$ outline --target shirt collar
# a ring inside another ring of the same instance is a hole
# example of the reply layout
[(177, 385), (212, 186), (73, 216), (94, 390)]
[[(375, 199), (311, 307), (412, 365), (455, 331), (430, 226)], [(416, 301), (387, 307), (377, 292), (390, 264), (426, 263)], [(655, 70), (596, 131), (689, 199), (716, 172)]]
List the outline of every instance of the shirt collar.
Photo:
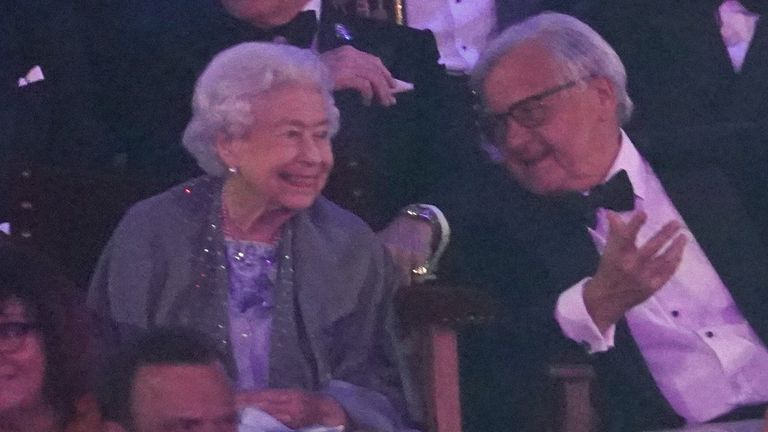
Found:
[(305, 5), (302, 11), (314, 11), (316, 15), (318, 22), (320, 21), (321, 16), (322, 4), (322, 0), (309, 0)]
[(641, 199), (644, 198), (646, 190), (646, 178), (647, 172), (644, 160), (630, 139), (625, 132), (621, 129), (621, 139), (620, 148), (616, 158), (604, 181), (606, 181), (621, 170), (625, 170), (632, 185), (635, 196)]

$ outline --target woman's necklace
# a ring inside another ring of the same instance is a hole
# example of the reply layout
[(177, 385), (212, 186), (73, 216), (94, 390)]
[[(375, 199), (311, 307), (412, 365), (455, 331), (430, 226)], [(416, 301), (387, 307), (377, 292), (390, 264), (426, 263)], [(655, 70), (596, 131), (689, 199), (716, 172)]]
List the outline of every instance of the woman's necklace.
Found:
[(251, 240), (273, 245), (277, 244), (281, 238), (282, 230), (280, 229), (275, 230), (267, 241), (255, 238), (246, 231), (240, 228), (232, 219), (227, 204), (226, 192), (222, 193), (221, 208), (222, 231), (225, 238), (240, 240)]

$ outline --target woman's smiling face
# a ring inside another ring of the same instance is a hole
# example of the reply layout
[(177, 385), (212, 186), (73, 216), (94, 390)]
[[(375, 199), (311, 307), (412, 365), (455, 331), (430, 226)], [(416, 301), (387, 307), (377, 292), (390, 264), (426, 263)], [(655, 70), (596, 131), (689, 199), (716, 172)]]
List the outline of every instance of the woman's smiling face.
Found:
[(43, 403), (43, 387), (45, 372), (45, 356), (42, 338), (37, 330), (31, 329), (30, 324), (33, 324), (26, 307), (21, 301), (12, 298), (0, 302), (0, 416), (11, 414), (15, 411), (24, 411), (35, 407)]
[(220, 138), (217, 144), (219, 155), (226, 165), (237, 169), (237, 174), (269, 209), (301, 210), (311, 206), (324, 188), (333, 164), (330, 123), (328, 108), (325, 98), (318, 89), (301, 85), (287, 85), (267, 91), (253, 108), (254, 124), (244, 138)]

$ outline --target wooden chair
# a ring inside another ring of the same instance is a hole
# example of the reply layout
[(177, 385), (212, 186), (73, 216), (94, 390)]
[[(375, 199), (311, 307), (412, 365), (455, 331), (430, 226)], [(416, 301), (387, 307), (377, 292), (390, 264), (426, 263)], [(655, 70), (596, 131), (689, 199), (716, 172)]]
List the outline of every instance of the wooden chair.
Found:
[(457, 330), (463, 326), (482, 325), (491, 321), (495, 313), (491, 300), (479, 291), (466, 289), (442, 283), (438, 281), (431, 281), (404, 288), (399, 292), (396, 300), (399, 313), (404, 325), (409, 331), (417, 348), (413, 364), (425, 401), (429, 431), (434, 432), (461, 432), (461, 417)]
[(333, 0), (333, 4), (335, 8), (342, 11), (347, 14), (367, 17), (382, 21), (390, 22), (402, 25), (405, 21), (403, 0)]
[(595, 376), (595, 372), (591, 365), (578, 363), (559, 363), (550, 365), (548, 372), (550, 383), (550, 404), (549, 409), (552, 421), (548, 429), (554, 432), (595, 432), (598, 426), (597, 417), (591, 402), (592, 386)]
[[(489, 324), (494, 319), (496, 312), (492, 299), (479, 291), (446, 284), (439, 281), (431, 281), (404, 288), (398, 293), (396, 300), (398, 311), (405, 327), (413, 336), (412, 344), (417, 348), (412, 363), (426, 406), (428, 427), (431, 432), (462, 432), (457, 330), (463, 327)], [(549, 383), (541, 418), (540, 429), (545, 432), (594, 432), (597, 428), (596, 416), (591, 403), (591, 395), (594, 370), (589, 364), (564, 362), (550, 365), (548, 372)]]

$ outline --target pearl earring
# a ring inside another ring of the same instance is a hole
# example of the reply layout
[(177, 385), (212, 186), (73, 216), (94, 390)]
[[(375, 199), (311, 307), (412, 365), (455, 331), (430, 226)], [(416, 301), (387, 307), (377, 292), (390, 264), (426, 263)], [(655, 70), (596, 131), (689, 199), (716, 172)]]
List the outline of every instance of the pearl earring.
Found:
[(236, 167), (228, 167), (228, 172), (231, 174), (237, 174), (238, 170)]

